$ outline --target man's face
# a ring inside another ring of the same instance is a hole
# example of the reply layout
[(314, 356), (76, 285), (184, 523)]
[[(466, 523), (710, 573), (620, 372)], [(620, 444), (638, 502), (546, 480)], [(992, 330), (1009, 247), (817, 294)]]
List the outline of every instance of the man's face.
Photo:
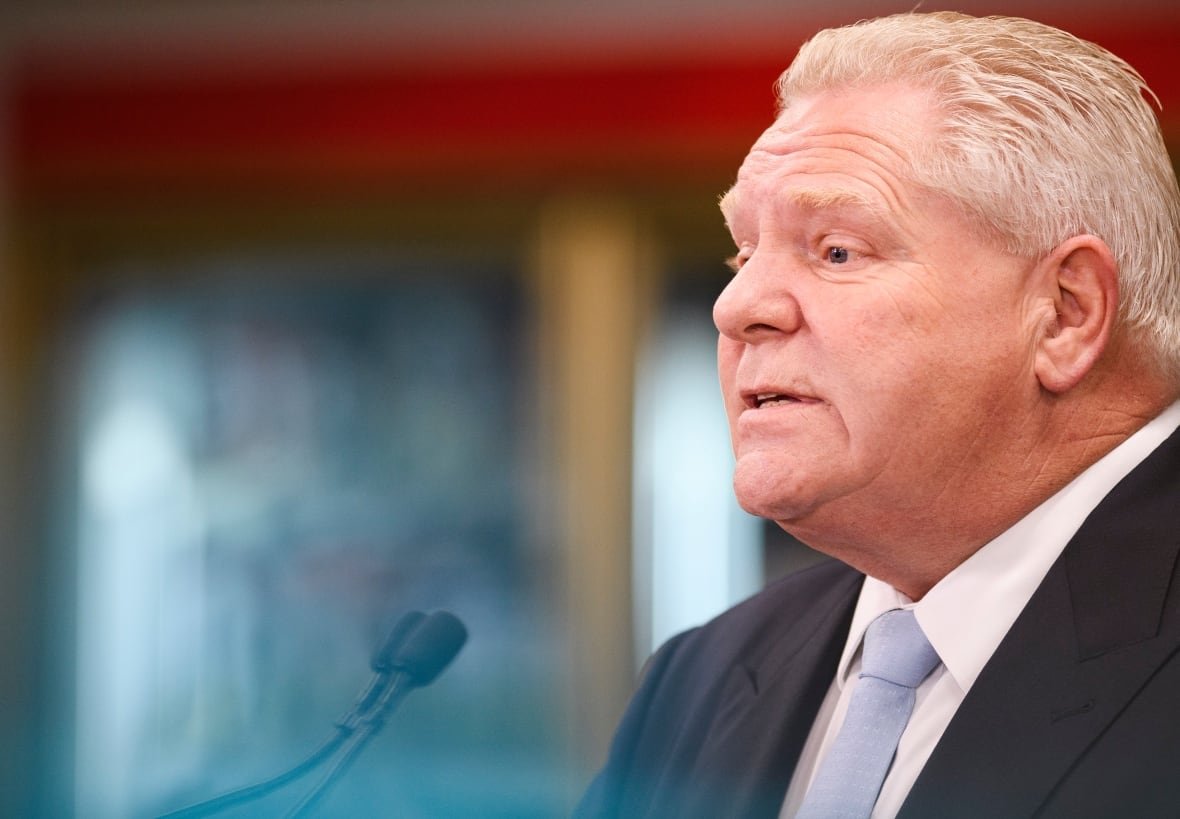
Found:
[(722, 207), (738, 250), (735, 276), (717, 301), (713, 316), (719, 331), (719, 371), (736, 459), (735, 490), (744, 509), (775, 520), (816, 547), (873, 537), (875, 528), (910, 526), (970, 498), (972, 482), (988, 471), (995, 448), (1009, 446), (1037, 397), (1027, 279), (1032, 263), (1001, 253), (979, 239), (950, 201), (912, 183), (909, 167), (915, 149), (934, 134), (935, 116), (926, 94), (900, 85), (819, 95), (796, 101), (754, 145)]

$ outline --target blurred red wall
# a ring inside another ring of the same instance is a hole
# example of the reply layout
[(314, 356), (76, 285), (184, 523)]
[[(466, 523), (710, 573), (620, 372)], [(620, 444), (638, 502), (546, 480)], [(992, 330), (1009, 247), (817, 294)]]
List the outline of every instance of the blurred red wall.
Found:
[[(477, 180), (544, 184), (557, 178), (618, 179), (649, 184), (664, 178), (732, 172), (749, 144), (773, 117), (772, 85), (810, 29), (753, 35), (741, 51), (679, 41), (617, 50), (590, 45), (563, 47), (536, 41), (418, 51), (416, 57), (349, 53), (340, 49), (264, 54), (228, 49), (171, 55), (165, 47), (137, 51), (123, 46), (39, 46), (17, 54), (11, 110), (13, 173), (18, 196), (141, 194), (245, 186), (252, 190), (386, 186), (392, 183), (459, 187)], [(1116, 52), (1138, 68), (1162, 101), (1165, 129), (1180, 134), (1180, 21), (1114, 17), (1100, 21), (1053, 21)]]

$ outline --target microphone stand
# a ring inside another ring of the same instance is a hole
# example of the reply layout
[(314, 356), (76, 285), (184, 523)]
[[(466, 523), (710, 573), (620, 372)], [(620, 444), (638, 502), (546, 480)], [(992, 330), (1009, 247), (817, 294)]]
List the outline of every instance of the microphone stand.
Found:
[(195, 819), (211, 815), (236, 805), (259, 799), (304, 776), (335, 754), (361, 728), (368, 734), (375, 733), (374, 723), (381, 724), (391, 703), (397, 704), (409, 692), (404, 683), (410, 677), (404, 669), (403, 650), (409, 640), (411, 658), (422, 651), (409, 638), (414, 637), (420, 643), (438, 631), (437, 625), (427, 630), (425, 636), (417, 633), (425, 623), (434, 623), (444, 615), (458, 622), (453, 616), (440, 612), (428, 616), (418, 611), (410, 611), (400, 618), (382, 647), (372, 659), (371, 666), (376, 673), (353, 707), (337, 721), (335, 732), (304, 760), (286, 771), (267, 780), (231, 791), (211, 799), (161, 815), (158, 819)]
[(398, 672), (393, 681), (380, 695), (375, 705), (360, 717), (359, 725), (349, 739), (345, 750), (317, 785), (287, 815), (287, 819), (295, 819), (306, 816), (315, 805), (350, 766), (365, 746), (384, 724), (385, 719), (413, 689), (429, 685), (451, 662), (467, 639), (466, 628), (454, 615), (443, 610), (427, 616), (420, 626), (403, 642), (390, 666)]
[(265, 781), (231, 791), (209, 800), (161, 815), (158, 819), (194, 819), (211, 815), (238, 804), (259, 799), (308, 773), (334, 754), (352, 733), (353, 729), (339, 724), (335, 733), (326, 740), (308, 757), (290, 769)]
[(383, 693), (376, 706), (360, 722), (355, 731), (346, 738), (344, 749), (331, 767), (312, 790), (308, 792), (292, 810), (286, 815), (286, 819), (296, 819), (307, 816), (314, 807), (351, 766), (364, 748), (383, 726), (386, 718), (414, 688), (413, 682), (408, 674), (400, 674), (391, 686)]

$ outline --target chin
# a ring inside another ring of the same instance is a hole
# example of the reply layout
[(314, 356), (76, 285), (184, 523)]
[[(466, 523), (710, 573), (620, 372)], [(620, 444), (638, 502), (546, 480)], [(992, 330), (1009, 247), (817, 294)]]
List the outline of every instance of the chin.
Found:
[(778, 473), (747, 463), (740, 463), (735, 470), (733, 483), (735, 495), (741, 508), (749, 514), (777, 521), (789, 522), (806, 516), (814, 510), (817, 500), (812, 493), (804, 492), (810, 487), (807, 481), (793, 477), (785, 478)]

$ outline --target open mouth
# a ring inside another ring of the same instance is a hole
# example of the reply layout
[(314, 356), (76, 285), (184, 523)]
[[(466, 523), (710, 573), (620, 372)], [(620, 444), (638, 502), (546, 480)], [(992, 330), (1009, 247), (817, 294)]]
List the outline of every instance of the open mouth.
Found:
[(746, 402), (751, 408), (759, 409), (790, 404), (809, 403), (808, 400), (795, 395), (769, 392), (767, 393), (758, 393), (751, 396), (747, 397)]

